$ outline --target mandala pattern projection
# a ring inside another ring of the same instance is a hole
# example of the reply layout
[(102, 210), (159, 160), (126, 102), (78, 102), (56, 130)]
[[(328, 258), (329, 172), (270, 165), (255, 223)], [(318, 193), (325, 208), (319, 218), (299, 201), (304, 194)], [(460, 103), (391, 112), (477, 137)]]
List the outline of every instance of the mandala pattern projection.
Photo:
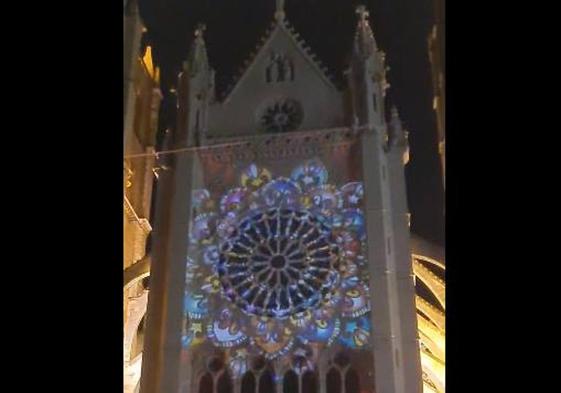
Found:
[(329, 297), (331, 288), (337, 283), (340, 256), (329, 228), (308, 212), (274, 208), (268, 210), (252, 213), (250, 218), (243, 220), (236, 230), (236, 235), (231, 237), (222, 248), (218, 271), (226, 296), (242, 310), (249, 315), (283, 318), (317, 307), (321, 300)]
[(223, 348), (229, 348), (230, 370), (234, 375), (246, 369), (245, 358), (249, 354), (260, 354), (269, 360), (284, 357), (294, 363), (294, 369), (302, 372), (314, 366), (313, 355), (318, 349), (336, 344), (355, 349), (368, 348), (371, 333), (368, 276), (365, 256), (365, 223), (362, 209), (363, 187), (362, 182), (351, 182), (340, 185), (330, 184), (328, 170), (320, 160), (310, 160), (277, 177), (274, 170), (252, 164), (238, 172), (239, 183), (219, 195), (213, 195), (209, 190), (201, 189), (194, 192), (186, 278), (184, 348), (194, 348), (204, 343)]

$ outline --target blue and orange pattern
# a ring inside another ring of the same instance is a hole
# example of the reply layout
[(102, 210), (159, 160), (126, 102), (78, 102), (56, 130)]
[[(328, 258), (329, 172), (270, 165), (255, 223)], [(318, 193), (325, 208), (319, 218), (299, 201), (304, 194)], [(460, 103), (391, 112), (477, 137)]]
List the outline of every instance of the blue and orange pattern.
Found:
[(368, 347), (371, 328), (367, 262), (364, 256), (366, 235), (362, 202), (364, 193), (362, 182), (352, 182), (339, 186), (328, 183), (329, 173), (320, 160), (310, 160), (292, 170), (289, 177), (275, 176), (269, 169), (252, 164), (240, 172), (240, 182), (222, 195), (214, 196), (206, 189), (194, 191), (186, 279), (184, 348), (190, 348), (206, 341), (231, 352), (231, 372), (240, 373), (247, 369), (246, 359), (249, 352), (255, 351), (269, 359), (287, 356), (303, 371), (313, 364), (307, 360), (311, 355), (310, 345), (317, 347), (339, 344), (352, 348)]

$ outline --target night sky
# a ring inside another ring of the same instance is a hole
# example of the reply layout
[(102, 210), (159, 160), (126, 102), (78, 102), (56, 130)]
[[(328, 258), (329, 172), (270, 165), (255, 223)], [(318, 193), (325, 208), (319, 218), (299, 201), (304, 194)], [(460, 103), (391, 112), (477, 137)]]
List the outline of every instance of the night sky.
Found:
[[(386, 60), (390, 70), (387, 75), (390, 86), (387, 92), (388, 108), (395, 103), (410, 134), (410, 161), (406, 170), (409, 205), (412, 216), (412, 231), (430, 241), (444, 245), (444, 199), (437, 147), (437, 139), (435, 115), (432, 109), (432, 85), (427, 40), (433, 21), (433, 0), (365, 0), (361, 1), (337, 0), (286, 0), (287, 19), (327, 67), (336, 79), (342, 82), (342, 72), (348, 62), (356, 24), (355, 5), (362, 3), (370, 9), (370, 20), (378, 45), (386, 54)], [(276, 0), (139, 0), (140, 12), (148, 31), (143, 40), (144, 44), (152, 44), (155, 61), (160, 65), (162, 90), (164, 97), (161, 113), (161, 128), (173, 123), (175, 103), (168, 91), (175, 83), (175, 79), (191, 43), (194, 29), (200, 21), (207, 25), (205, 36), (211, 65), (216, 71), (216, 83), (218, 92), (225, 90), (273, 20)]]

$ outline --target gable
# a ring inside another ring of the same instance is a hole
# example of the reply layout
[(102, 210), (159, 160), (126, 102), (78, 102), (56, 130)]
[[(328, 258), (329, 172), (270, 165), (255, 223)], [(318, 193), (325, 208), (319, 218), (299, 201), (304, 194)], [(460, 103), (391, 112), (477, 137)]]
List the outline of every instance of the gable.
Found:
[(270, 126), (271, 116), (275, 116), (279, 109), (289, 107), (289, 123), (286, 128), (273, 126), (274, 130), (304, 130), (336, 127), (344, 125), (343, 96), (308, 53), (302, 48), (297, 39), (285, 25), (279, 24), (273, 30), (253, 60), (224, 101), (214, 103), (209, 109), (209, 124), (208, 135), (212, 137), (228, 137), (273, 132)]

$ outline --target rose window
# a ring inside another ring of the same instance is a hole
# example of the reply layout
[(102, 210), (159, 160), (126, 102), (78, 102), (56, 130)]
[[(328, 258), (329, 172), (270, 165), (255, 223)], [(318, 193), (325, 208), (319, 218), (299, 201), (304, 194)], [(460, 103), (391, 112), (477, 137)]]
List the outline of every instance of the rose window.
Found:
[(281, 100), (267, 107), (261, 116), (260, 122), (266, 131), (271, 133), (278, 132), (284, 132), (297, 129), (300, 125), (303, 119), (303, 112), (300, 104), (293, 100)]
[(226, 296), (246, 313), (252, 315), (282, 318), (318, 306), (323, 299), (328, 299), (339, 278), (339, 250), (332, 238), (329, 228), (308, 212), (289, 209), (272, 209), (256, 213), (241, 221), (236, 232), (223, 248), (219, 261), (218, 273)]
[(268, 360), (283, 358), (290, 360), (293, 368), (302, 372), (311, 368), (309, 353), (303, 349), (340, 344), (348, 348), (366, 348), (369, 344), (370, 328), (369, 278), (364, 246), (366, 238), (364, 216), (362, 209), (363, 187), (361, 182), (353, 181), (342, 184), (331, 181), (327, 168), (318, 158), (299, 163), (280, 173), (254, 163), (239, 169), (238, 181), (232, 180), (224, 190), (199, 189), (193, 193), (184, 303), (185, 324), (181, 339), (185, 348), (197, 347), (205, 343), (228, 350), (230, 372), (240, 377), (248, 366), (247, 360), (254, 354)]

